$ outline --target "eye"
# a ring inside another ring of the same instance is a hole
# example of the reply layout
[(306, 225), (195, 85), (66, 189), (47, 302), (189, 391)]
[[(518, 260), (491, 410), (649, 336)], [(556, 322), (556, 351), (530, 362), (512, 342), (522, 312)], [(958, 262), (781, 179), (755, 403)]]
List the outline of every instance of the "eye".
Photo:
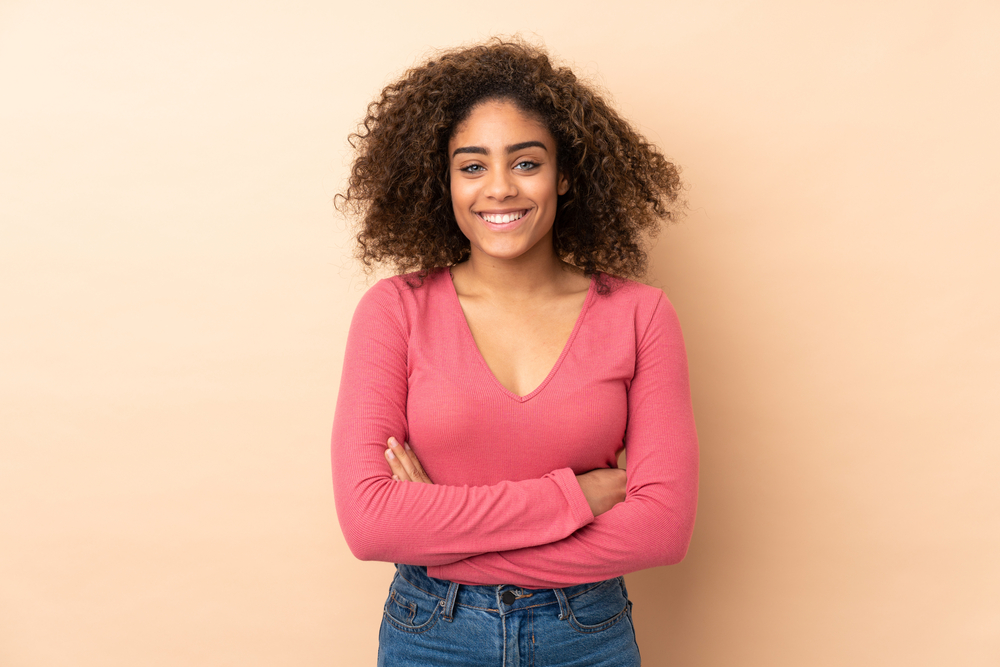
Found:
[(484, 170), (484, 166), (477, 164), (471, 164), (460, 168), (459, 171), (467, 173), (478, 173)]
[(524, 171), (528, 171), (536, 168), (540, 165), (532, 161), (528, 160), (524, 160), (516, 164), (514, 168), (520, 170)]

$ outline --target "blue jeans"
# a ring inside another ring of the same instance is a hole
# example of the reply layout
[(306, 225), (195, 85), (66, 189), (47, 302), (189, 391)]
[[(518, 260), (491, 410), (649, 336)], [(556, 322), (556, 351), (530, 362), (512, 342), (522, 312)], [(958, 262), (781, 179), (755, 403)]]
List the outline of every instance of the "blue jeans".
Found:
[(379, 636), (378, 666), (383, 667), (465, 667), (478, 666), (503, 667), (639, 667), (640, 659), (631, 618), (631, 607), (622, 578), (558, 589), (527, 589), (509, 585), (487, 586), (462, 585), (428, 576), (424, 567), (397, 564), (397, 571), (390, 588)]

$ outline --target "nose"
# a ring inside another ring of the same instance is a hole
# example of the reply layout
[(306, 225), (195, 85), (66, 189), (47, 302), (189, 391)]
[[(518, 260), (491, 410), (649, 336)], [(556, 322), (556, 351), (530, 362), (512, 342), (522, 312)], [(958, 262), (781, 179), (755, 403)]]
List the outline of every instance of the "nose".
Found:
[(513, 178), (506, 170), (500, 169), (495, 169), (490, 172), (488, 176), (489, 181), (486, 185), (485, 194), (489, 197), (501, 202), (506, 199), (517, 195), (517, 188)]

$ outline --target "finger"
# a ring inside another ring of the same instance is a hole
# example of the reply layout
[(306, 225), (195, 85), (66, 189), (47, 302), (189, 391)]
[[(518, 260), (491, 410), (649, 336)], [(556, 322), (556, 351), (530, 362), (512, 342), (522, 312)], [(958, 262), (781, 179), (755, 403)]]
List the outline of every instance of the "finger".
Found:
[(416, 471), (419, 481), (426, 483), (432, 483), (432, 481), (423, 469), (417, 457), (408, 443), (404, 443), (404, 449), (412, 462)]
[(392, 476), (395, 481), (412, 481), (404, 467), (390, 448), (385, 451), (385, 456), (390, 466)]
[(410, 454), (399, 442), (395, 437), (390, 437), (388, 443), (390, 452), (398, 462), (407, 478), (411, 481), (415, 481), (417, 478), (416, 470), (410, 458)]
[(413, 463), (415, 456), (410, 449), (408, 452), (394, 437), (389, 439), (390, 450), (402, 466), (410, 481), (423, 481)]

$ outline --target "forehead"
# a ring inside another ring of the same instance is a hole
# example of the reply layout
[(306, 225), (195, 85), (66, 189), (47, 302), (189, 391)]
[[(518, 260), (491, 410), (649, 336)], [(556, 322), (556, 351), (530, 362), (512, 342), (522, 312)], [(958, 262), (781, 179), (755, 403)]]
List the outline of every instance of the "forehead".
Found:
[(449, 141), (449, 150), (459, 146), (470, 145), (489, 146), (490, 144), (505, 145), (530, 140), (540, 141), (554, 149), (555, 141), (551, 134), (538, 117), (533, 114), (525, 112), (512, 102), (491, 100), (476, 105), (464, 120), (456, 126)]

